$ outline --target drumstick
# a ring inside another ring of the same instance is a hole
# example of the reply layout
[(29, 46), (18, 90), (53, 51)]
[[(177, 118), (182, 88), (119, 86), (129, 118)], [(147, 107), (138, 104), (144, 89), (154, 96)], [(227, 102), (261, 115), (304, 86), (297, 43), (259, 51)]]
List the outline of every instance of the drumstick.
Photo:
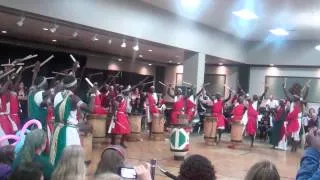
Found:
[[(77, 61), (71, 53), (70, 55), (71, 59), (75, 64)], [(80, 65), (78, 63), (77, 67), (80, 68)]]
[(16, 72), (17, 75), (22, 69), (22, 66), (20, 66)]
[(68, 76), (69, 75), (64, 73), (58, 72), (54, 72), (53, 70), (52, 74), (55, 74), (64, 76)]
[(159, 83), (160, 84), (167, 87), (167, 85), (160, 81), (158, 81)]
[(89, 86), (93, 87), (94, 86), (92, 82), (86, 77), (85, 79), (86, 81), (89, 85)]
[(183, 81), (183, 83), (188, 85), (192, 86), (193, 84)]
[(152, 81), (144, 83), (142, 85), (150, 84), (154, 82)]
[(54, 58), (54, 55), (51, 55), (51, 56), (41, 63), (40, 66), (41, 68), (43, 66), (53, 58)]
[(286, 88), (287, 78), (284, 78), (284, 88)]
[(54, 79), (56, 77), (46, 77), (46, 79)]
[(16, 70), (15, 68), (12, 69), (0, 75), (0, 79), (4, 78), (5, 77), (10, 74)]
[(20, 63), (30, 59), (34, 58), (38, 56), (37, 54), (33, 55), (29, 55), (21, 59), (17, 59), (13, 61), (13, 64), (18, 63)]

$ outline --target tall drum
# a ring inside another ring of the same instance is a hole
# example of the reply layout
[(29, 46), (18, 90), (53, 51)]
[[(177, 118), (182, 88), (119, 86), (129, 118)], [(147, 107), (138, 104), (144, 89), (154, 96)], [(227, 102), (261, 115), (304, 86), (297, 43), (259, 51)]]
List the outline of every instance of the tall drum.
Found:
[(106, 125), (107, 115), (93, 114), (89, 115), (87, 117), (88, 122), (93, 126), (93, 137), (96, 138), (105, 138), (106, 136)]
[(93, 137), (92, 136), (92, 125), (90, 124), (79, 124), (79, 133), (82, 147), (83, 147), (85, 155), (85, 160), (86, 162), (90, 162), (92, 157), (92, 141)]
[(130, 115), (128, 119), (130, 124), (131, 130), (131, 132), (129, 136), (128, 137), (128, 141), (140, 141), (141, 137), (141, 117), (142, 119), (141, 115)]
[(184, 158), (187, 154), (189, 150), (189, 136), (192, 128), (186, 124), (183, 128), (182, 124), (181, 126), (177, 126), (172, 129), (170, 137), (170, 150), (173, 152), (174, 156), (174, 160), (183, 160)]
[(205, 119), (204, 120), (204, 136), (205, 144), (208, 145), (214, 145), (214, 143), (216, 139), (216, 128), (217, 124), (215, 116), (214, 118), (211, 114), (209, 115), (210, 114), (206, 115)]
[(234, 142), (242, 142), (242, 138), (243, 138), (242, 134), (243, 134), (244, 125), (240, 123), (242, 122), (239, 121), (234, 121), (233, 123), (232, 121), (231, 132), (231, 141)]
[(158, 114), (153, 116), (152, 117), (152, 140), (159, 141), (163, 141), (164, 139), (164, 128), (165, 120), (163, 114)]

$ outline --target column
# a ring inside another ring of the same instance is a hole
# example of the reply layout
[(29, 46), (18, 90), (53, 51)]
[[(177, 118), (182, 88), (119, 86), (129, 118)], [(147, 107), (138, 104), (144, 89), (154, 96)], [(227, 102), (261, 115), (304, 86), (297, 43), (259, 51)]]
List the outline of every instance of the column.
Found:
[(190, 54), (186, 54), (185, 57), (183, 73), (183, 81), (193, 84), (195, 87), (196, 85), (196, 92), (197, 92), (201, 89), (204, 82), (205, 66), (205, 54), (203, 53), (192, 53)]

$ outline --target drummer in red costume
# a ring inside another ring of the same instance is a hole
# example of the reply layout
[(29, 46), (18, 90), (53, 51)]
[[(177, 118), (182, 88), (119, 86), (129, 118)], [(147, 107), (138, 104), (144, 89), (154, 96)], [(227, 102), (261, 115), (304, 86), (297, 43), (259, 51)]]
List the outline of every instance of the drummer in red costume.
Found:
[(247, 111), (248, 121), (246, 125), (246, 133), (250, 136), (251, 140), (251, 147), (253, 147), (255, 135), (256, 135), (257, 125), (258, 112), (256, 110), (253, 106), (253, 102), (252, 100), (248, 100)]
[(218, 138), (216, 139), (217, 143), (220, 143), (222, 134), (223, 130), (224, 132), (225, 126), (225, 119), (223, 114), (223, 110), (224, 104), (230, 100), (231, 96), (231, 90), (229, 90), (229, 95), (226, 99), (222, 99), (221, 94), (218, 93), (214, 96), (217, 98), (213, 101), (212, 110), (212, 114), (215, 119), (216, 117), (217, 122), (217, 126)]
[(96, 82), (90, 91), (91, 103), (91, 105), (93, 112), (91, 113), (96, 114), (102, 115), (106, 114), (106, 110), (107, 109), (103, 108), (101, 98), (101, 94), (99, 90), (98, 89), (98, 85)]
[(152, 85), (149, 89), (145, 102), (146, 107), (149, 107), (147, 108), (149, 111), (149, 116), (147, 116), (148, 118), (148, 124), (150, 132), (149, 136), (150, 135), (151, 137), (151, 129), (152, 121), (151, 116), (159, 116), (159, 110), (157, 106), (158, 102), (158, 97), (156, 93), (155, 92), (155, 87), (153, 86)]
[[(243, 105), (244, 99), (244, 97), (243, 96), (239, 96), (236, 102), (235, 103), (234, 107), (231, 113), (232, 115), (232, 121), (235, 122), (241, 122), (242, 119), (245, 112), (245, 106)], [(232, 144), (227, 147), (231, 148), (235, 148), (235, 144), (233, 142)]]
[(179, 123), (178, 116), (178, 115), (183, 114), (184, 114), (184, 111), (185, 101), (184, 97), (182, 93), (182, 89), (181, 88), (177, 88), (174, 95), (171, 90), (172, 89), (174, 88), (169, 88), (168, 91), (168, 95), (172, 98), (174, 99), (174, 103), (171, 114), (170, 118), (171, 122), (172, 125), (177, 124)]
[(10, 96), (8, 92), (8, 88), (11, 83), (11, 80), (9, 80), (1, 87), (0, 92), (0, 97), (1, 95), (0, 104), (1, 104), (0, 109), (0, 125), (2, 129), (5, 134), (14, 134), (18, 129), (16, 124), (10, 117), (9, 119), (10, 109)]
[(122, 95), (118, 95), (115, 99), (116, 110), (115, 114), (115, 118), (112, 124), (114, 125), (112, 131), (112, 144), (115, 144), (115, 138), (116, 135), (120, 135), (121, 136), (121, 140), (120, 145), (124, 147), (124, 148), (128, 148), (127, 147), (124, 143), (125, 139), (125, 135), (130, 134), (130, 128), (127, 115), (126, 112), (126, 107), (127, 103), (125, 99)]
[(193, 119), (195, 115), (197, 105), (195, 99), (194, 91), (193, 87), (189, 87), (191, 88), (187, 88), (186, 106), (186, 112), (185, 112), (188, 118), (188, 119), (190, 123)]
[(293, 109), (287, 116), (286, 121), (288, 122), (286, 132), (287, 132), (287, 136), (292, 142), (292, 147), (291, 151), (294, 152), (298, 149), (297, 148), (300, 138), (299, 137), (300, 126), (299, 121), (299, 114), (301, 111), (300, 107), (301, 105), (299, 96), (295, 95), (294, 96), (294, 104)]

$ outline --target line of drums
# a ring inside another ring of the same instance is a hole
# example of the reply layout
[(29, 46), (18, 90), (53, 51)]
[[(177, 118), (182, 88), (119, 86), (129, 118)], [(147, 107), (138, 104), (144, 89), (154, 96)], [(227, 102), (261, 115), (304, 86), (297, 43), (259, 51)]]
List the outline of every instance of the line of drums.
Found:
[[(80, 128), (80, 134), (82, 145), (84, 149), (86, 156), (86, 161), (91, 161), (92, 150), (93, 144), (98, 143), (104, 143), (111, 144), (111, 134), (108, 134), (107, 131), (111, 122), (112, 116), (91, 114), (87, 116), (88, 122), (87, 120), (86, 128)], [(178, 117), (178, 123), (170, 126), (171, 130), (169, 138), (170, 144), (170, 149), (173, 153), (175, 160), (183, 160), (189, 150), (190, 144), (190, 134), (192, 131), (192, 126), (189, 122), (187, 116), (184, 114), (180, 114)], [(217, 126), (216, 118), (210, 114), (206, 114), (204, 121), (204, 140), (205, 144), (210, 146), (215, 145), (215, 143), (217, 136), (216, 130)], [(162, 114), (156, 116), (152, 116), (151, 136), (151, 140), (156, 141), (163, 141), (165, 138), (164, 130), (165, 118)], [(127, 137), (127, 141), (141, 141), (142, 139), (141, 131), (142, 117), (141, 115), (129, 115), (128, 117), (129, 123), (131, 127), (131, 133)], [(242, 137), (244, 126), (238, 121), (232, 122), (231, 133), (231, 142), (242, 142)], [(115, 144), (120, 144), (120, 140), (121, 136), (116, 135)]]

